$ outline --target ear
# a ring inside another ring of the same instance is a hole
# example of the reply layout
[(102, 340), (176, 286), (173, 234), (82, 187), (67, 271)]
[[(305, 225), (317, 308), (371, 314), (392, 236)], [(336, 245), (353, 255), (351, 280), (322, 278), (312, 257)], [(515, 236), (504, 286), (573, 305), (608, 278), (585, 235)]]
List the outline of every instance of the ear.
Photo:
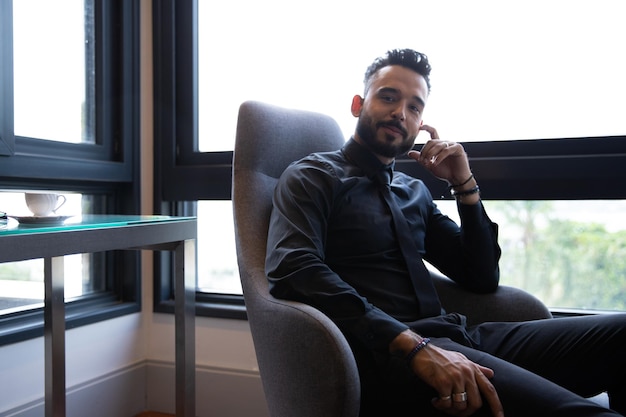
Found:
[(355, 117), (359, 117), (362, 109), (363, 101), (364, 100), (361, 96), (357, 95), (355, 95), (352, 100), (351, 109), (352, 115)]

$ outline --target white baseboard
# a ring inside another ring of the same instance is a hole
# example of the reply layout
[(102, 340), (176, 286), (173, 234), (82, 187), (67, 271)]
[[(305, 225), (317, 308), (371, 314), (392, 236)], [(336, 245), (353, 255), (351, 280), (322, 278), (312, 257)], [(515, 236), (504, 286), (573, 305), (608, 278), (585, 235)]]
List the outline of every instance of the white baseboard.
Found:
[[(196, 413), (198, 417), (269, 417), (260, 379), (259, 374), (251, 372), (206, 366), (197, 366), (196, 371)], [(175, 409), (174, 385), (175, 371), (173, 364), (154, 361), (149, 361), (146, 366), (147, 372), (147, 390), (149, 394), (147, 400), (147, 409), (173, 414)]]
[[(83, 417), (87, 416), (100, 417), (108, 416), (131, 417), (145, 410), (146, 374), (146, 363), (138, 363), (105, 375), (96, 379), (71, 387), (67, 389), (66, 404), (66, 417)], [(0, 417), (43, 417), (45, 413), (43, 394), (40, 399), (31, 402), (7, 411), (0, 412)]]
[[(145, 410), (150, 410), (173, 414), (175, 409), (175, 391), (174, 386), (175, 372), (173, 363), (153, 361), (144, 361), (79, 385), (71, 387), (67, 390), (66, 410), (67, 417), (132, 417)], [(269, 417), (258, 373), (203, 366), (198, 366), (196, 370), (196, 413), (198, 417)], [(44, 417), (44, 402), (43, 398), (0, 413), (0, 417)]]

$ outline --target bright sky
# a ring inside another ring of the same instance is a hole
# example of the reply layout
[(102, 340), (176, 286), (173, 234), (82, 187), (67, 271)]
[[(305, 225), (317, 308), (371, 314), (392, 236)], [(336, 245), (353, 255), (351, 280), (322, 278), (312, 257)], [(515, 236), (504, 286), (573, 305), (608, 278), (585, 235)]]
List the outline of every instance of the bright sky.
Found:
[(14, 67), (15, 135), (70, 142), (82, 142), (82, 110), (85, 98), (85, 30), (83, 0), (65, 0), (61, 1), (39, 0), (19, 0), (13, 2), (14, 24)]
[(623, 52), (626, 27), (623, 23), (624, 2), (619, 0), (581, 1), (574, 0), (488, 1), (442, 1), (398, 0), (391, 3), (370, 0), (318, 1), (307, 4), (282, 0), (217, 2), (201, 0), (199, 29), (200, 71), (200, 147), (205, 151), (232, 149), (238, 107), (241, 102), (251, 99), (331, 114), (349, 137), (356, 123), (349, 111), (351, 96), (361, 93), (363, 73), (372, 60), (389, 49), (411, 47), (429, 55), (433, 68), (432, 80), (433, 88), (425, 114), (425, 121), (437, 127), (440, 133), (455, 141), (466, 141), (614, 135), (626, 133), (626, 76), (626, 56)]

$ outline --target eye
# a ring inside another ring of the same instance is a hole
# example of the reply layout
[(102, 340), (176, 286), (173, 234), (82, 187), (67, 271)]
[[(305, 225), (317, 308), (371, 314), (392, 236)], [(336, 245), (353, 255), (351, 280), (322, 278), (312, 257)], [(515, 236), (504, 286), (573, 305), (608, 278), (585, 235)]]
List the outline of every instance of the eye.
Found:
[(418, 114), (421, 113), (421, 109), (417, 106), (413, 105), (410, 105), (409, 108), (412, 112), (414, 112)]

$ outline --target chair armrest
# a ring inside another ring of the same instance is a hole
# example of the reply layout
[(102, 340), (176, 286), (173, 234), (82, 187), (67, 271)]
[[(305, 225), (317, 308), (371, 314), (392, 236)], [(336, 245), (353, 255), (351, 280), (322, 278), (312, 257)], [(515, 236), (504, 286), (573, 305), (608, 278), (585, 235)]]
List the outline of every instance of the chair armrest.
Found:
[(523, 321), (552, 318), (552, 315), (546, 306), (537, 298), (525, 291), (518, 288), (500, 285), (495, 292), (487, 294), (479, 294), (470, 292), (438, 272), (430, 271), (442, 305), (447, 312), (455, 312), (467, 316), (468, 325), (473, 325), (489, 321)]
[[(263, 270), (252, 271), (242, 268), (244, 297), (264, 391), (270, 415), (278, 417), (316, 417), (321, 416), (358, 417), (360, 404), (360, 380), (354, 356), (343, 334), (328, 317), (313, 307), (302, 303), (274, 298), (267, 291), (267, 280)], [(245, 276), (249, 272), (257, 276)]]

